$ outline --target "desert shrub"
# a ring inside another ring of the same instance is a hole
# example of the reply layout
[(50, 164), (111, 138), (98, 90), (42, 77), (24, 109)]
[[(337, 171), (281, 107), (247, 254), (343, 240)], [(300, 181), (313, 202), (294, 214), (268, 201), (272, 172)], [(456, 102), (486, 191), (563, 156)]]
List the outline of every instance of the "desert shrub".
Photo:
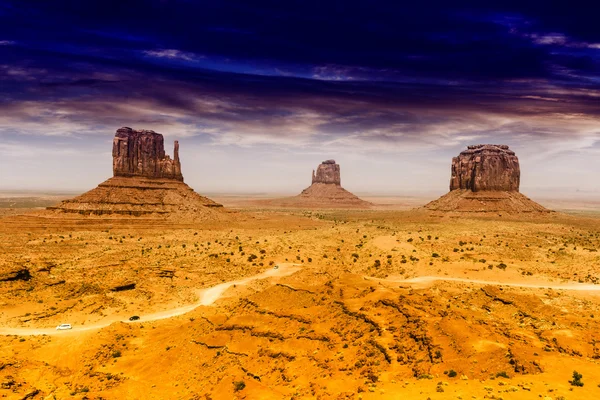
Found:
[(457, 372), (451, 369), (451, 370), (448, 371), (448, 377), (455, 377), (457, 376)]
[(236, 381), (238, 382), (234, 382), (234, 391), (239, 391), (243, 390), (246, 386), (245, 382), (241, 381)]
[(432, 257), (435, 258), (439, 258), (440, 256), (439, 254), (434, 252), (433, 254), (432, 252)]
[(501, 263), (496, 266), (496, 267), (501, 269), (504, 270), (507, 268), (507, 265), (503, 263)]
[(508, 379), (510, 378), (508, 374), (504, 371), (503, 371), (496, 373), (496, 377), (502, 377)]
[(120, 355), (122, 355), (120, 350), (116, 350), (112, 352), (112, 357), (114, 358), (118, 358), (122, 356)]
[(581, 380), (583, 376), (579, 373), (577, 371), (573, 371), (572, 377), (573, 379), (568, 382), (573, 386), (582, 387), (584, 386), (584, 384)]

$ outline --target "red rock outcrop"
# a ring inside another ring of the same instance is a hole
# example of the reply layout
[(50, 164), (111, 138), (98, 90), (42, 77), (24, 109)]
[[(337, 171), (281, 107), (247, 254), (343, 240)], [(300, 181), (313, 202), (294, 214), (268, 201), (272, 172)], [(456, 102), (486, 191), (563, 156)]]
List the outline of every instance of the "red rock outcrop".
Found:
[(550, 211), (520, 193), (519, 194), (520, 174), (520, 168), (518, 159), (513, 151), (506, 145), (488, 145), (470, 145), (468, 148), (452, 159), (450, 187), (450, 192), (436, 200), (424, 205), (427, 210), (446, 212), (506, 213), (544, 213)]
[(340, 168), (339, 164), (336, 164), (335, 160), (326, 160), (319, 165), (315, 173), (313, 169), (312, 184), (318, 183), (333, 184), (340, 186), (341, 184), (341, 179)]
[(345, 189), (341, 185), (341, 181), (340, 166), (333, 160), (326, 160), (319, 165), (316, 171), (312, 171), (312, 184), (301, 192), (298, 196), (271, 200), (261, 200), (256, 202), (260, 204), (279, 207), (306, 208), (370, 208), (373, 204), (363, 200)]
[(452, 161), (452, 172), (450, 184), (450, 190), (465, 189), (475, 192), (482, 191), (519, 191), (520, 177), (520, 170), (518, 158), (506, 145), (478, 145), (468, 146), (468, 149), (460, 153), (458, 157), (454, 157)]
[(179, 157), (179, 145), (175, 140), (174, 159), (165, 154), (163, 135), (150, 130), (135, 130), (125, 127), (117, 130), (113, 143), (113, 176), (93, 189), (72, 199), (66, 200), (55, 207), (46, 208), (53, 216), (59, 214), (74, 214), (113, 218), (133, 217), (164, 218), (192, 221), (205, 220), (222, 220), (225, 214), (219, 211), (222, 205), (200, 195), (183, 182)]
[(174, 149), (174, 160), (165, 154), (164, 145), (164, 139), (162, 135), (151, 130), (134, 130), (128, 127), (118, 129), (113, 140), (113, 176), (130, 177), (135, 176), (151, 178), (160, 178), (175, 179), (183, 182), (179, 157), (179, 144), (175, 140)]

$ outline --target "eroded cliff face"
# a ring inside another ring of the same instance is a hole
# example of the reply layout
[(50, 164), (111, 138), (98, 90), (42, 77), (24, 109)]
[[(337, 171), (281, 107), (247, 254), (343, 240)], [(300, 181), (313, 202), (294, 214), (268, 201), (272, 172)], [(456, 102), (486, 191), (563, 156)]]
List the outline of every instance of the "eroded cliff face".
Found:
[(175, 140), (174, 151), (174, 160), (165, 154), (164, 145), (164, 139), (162, 135), (151, 130), (135, 130), (126, 126), (117, 130), (113, 142), (113, 175), (116, 177), (125, 177), (138, 176), (152, 178), (161, 178), (174, 179), (179, 181), (183, 181), (178, 151), (179, 151), (179, 144)]
[(503, 191), (518, 192), (520, 181), (520, 170), (518, 158), (506, 145), (487, 145), (478, 145), (468, 146), (468, 149), (460, 153), (458, 157), (454, 157), (452, 161), (452, 174), (450, 182), (450, 190), (465, 189), (475, 192), (482, 191)]
[(227, 220), (227, 216), (219, 211), (223, 206), (197, 193), (183, 182), (179, 157), (179, 146), (176, 140), (174, 147), (174, 160), (164, 153), (164, 136), (151, 130), (135, 130), (125, 127), (117, 130), (113, 142), (113, 176), (93, 189), (75, 198), (63, 201), (58, 206), (46, 208), (52, 216), (70, 214), (118, 219), (135, 217), (154, 218), (175, 221), (194, 221)]
[(335, 163), (335, 160), (326, 160), (319, 165), (316, 171), (316, 174), (313, 170), (312, 183), (319, 183), (334, 184), (340, 186), (341, 184), (340, 165)]

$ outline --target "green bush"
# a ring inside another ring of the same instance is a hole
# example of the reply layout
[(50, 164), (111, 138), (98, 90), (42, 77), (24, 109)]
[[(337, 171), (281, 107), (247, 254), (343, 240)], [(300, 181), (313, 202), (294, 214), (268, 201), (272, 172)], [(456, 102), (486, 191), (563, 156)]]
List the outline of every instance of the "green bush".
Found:
[(574, 378), (568, 382), (573, 386), (582, 387), (584, 386), (584, 384), (581, 380), (583, 376), (579, 373), (577, 371), (573, 371), (572, 377)]

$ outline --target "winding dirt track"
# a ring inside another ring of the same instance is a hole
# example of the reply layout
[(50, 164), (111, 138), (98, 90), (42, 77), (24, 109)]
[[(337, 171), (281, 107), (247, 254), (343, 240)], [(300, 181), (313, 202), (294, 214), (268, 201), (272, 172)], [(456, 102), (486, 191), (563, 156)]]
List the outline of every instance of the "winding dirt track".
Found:
[[(66, 331), (58, 331), (54, 328), (18, 328), (0, 327), (0, 335), (18, 335), (23, 336), (68, 334), (100, 329), (106, 327), (115, 322), (136, 323), (154, 321), (179, 316), (191, 311), (200, 306), (209, 306), (219, 299), (228, 288), (234, 285), (243, 285), (255, 280), (276, 277), (288, 276), (302, 269), (296, 264), (279, 264), (279, 269), (270, 269), (260, 274), (239, 280), (222, 283), (218, 285), (198, 291), (199, 301), (189, 305), (146, 315), (134, 322), (117, 318), (110, 320), (106, 320), (100, 323), (83, 326), (76, 326)], [(394, 283), (415, 284), (428, 284), (440, 281), (446, 281), (480, 285), (493, 285), (524, 288), (583, 291), (600, 291), (600, 285), (573, 283), (555, 284), (510, 283), (494, 281), (476, 280), (463, 278), (428, 276), (417, 277), (408, 279), (395, 279), (389, 278), (383, 279), (364, 276), (365, 279)]]
[(600, 291), (600, 285), (575, 283), (555, 284), (547, 283), (543, 284), (523, 283), (511, 283), (495, 281), (490, 281), (462, 278), (429, 276), (422, 276), (408, 279), (375, 279), (380, 281), (410, 284), (417, 284), (421, 283), (426, 284), (438, 281), (445, 281), (483, 285), (492, 285), (513, 287), (543, 289), (563, 290), (578, 291)]
[(140, 319), (132, 322), (118, 318), (103, 321), (99, 323), (82, 326), (75, 326), (70, 330), (59, 331), (54, 328), (18, 328), (0, 327), (0, 335), (20, 335), (20, 336), (68, 334), (100, 329), (108, 326), (115, 322), (136, 323), (156, 321), (182, 315), (191, 311), (200, 306), (209, 306), (219, 299), (228, 288), (234, 285), (245, 285), (252, 281), (267, 278), (288, 276), (296, 272), (301, 269), (297, 264), (283, 263), (278, 265), (278, 269), (271, 268), (260, 274), (234, 281), (225, 282), (209, 288), (198, 290), (199, 300), (195, 303), (185, 306), (150, 314), (144, 316), (140, 316)]

